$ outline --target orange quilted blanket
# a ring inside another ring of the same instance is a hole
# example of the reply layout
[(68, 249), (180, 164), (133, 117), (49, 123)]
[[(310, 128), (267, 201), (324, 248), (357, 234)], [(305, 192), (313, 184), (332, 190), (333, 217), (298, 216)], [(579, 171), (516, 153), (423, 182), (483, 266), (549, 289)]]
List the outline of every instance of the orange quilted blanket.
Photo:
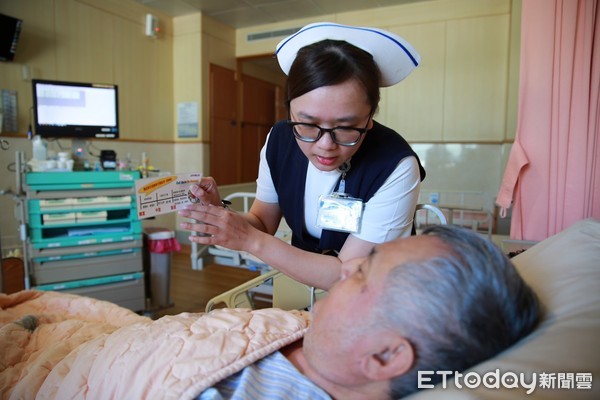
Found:
[(80, 296), (51, 292), (24, 291), (10, 295), (0, 294), (0, 398), (104, 399), (109, 398), (170, 399), (193, 398), (206, 388), (270, 353), (302, 337), (309, 324), (309, 314), (304, 312), (288, 312), (276, 309), (255, 310), (239, 309), (216, 310), (208, 314), (185, 313), (174, 316), (167, 316), (155, 321), (110, 303)]

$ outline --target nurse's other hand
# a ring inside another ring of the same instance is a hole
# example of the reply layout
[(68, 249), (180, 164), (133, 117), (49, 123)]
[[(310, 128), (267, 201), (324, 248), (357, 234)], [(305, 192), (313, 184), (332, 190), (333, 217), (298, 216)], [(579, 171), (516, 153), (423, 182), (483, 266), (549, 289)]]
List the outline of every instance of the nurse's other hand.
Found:
[(207, 205), (208, 204), (221, 205), (221, 199), (216, 182), (213, 177), (203, 177), (199, 183), (191, 185), (188, 189), (190, 194), (194, 197), (199, 200), (199, 203)]
[(187, 230), (197, 232), (201, 236), (189, 236), (190, 241), (206, 245), (220, 245), (233, 250), (247, 250), (247, 244), (251, 243), (253, 235), (260, 232), (254, 228), (239, 214), (231, 210), (226, 209), (221, 206), (205, 205), (196, 204), (190, 205), (178, 212), (180, 216), (194, 220), (180, 223), (181, 228)]

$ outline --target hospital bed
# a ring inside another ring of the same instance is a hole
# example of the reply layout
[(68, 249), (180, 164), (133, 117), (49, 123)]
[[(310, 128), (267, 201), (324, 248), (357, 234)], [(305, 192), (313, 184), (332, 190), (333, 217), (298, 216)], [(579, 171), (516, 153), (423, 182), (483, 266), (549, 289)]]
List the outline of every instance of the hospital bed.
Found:
[[(431, 204), (441, 210), (447, 218), (448, 224), (468, 227), (476, 231), (485, 232), (490, 240), (495, 229), (496, 220), (494, 203), (493, 198), (489, 193), (482, 191), (442, 190), (421, 189), (419, 196), (419, 203)], [(416, 218), (416, 223), (417, 229), (428, 225), (430, 215), (423, 215)]]
[[(232, 346), (242, 344), (245, 349), (256, 350), (245, 340), (239, 340), (245, 331), (250, 339), (277, 338), (279, 344), (266, 349), (271, 352), (301, 337), (305, 324), (301, 317), (304, 313), (283, 311), (275, 309), (256, 310), (238, 309), (215, 310), (210, 313), (184, 313), (153, 320), (111, 303), (81, 296), (57, 292), (24, 291), (8, 295), (0, 293), (0, 351), (5, 368), (0, 369), (0, 397), (5, 398), (95, 398), (167, 398), (192, 399), (213, 382), (205, 377), (204, 371), (215, 364), (213, 356), (221, 353), (230, 359)], [(447, 388), (441, 386), (409, 396), (406, 400), (447, 399), (502, 399), (506, 400), (535, 398), (554, 399), (596, 399), (600, 393), (595, 377), (600, 376), (600, 264), (600, 219), (587, 219), (575, 223), (560, 233), (532, 246), (512, 259), (523, 278), (538, 295), (546, 310), (540, 325), (527, 337), (500, 354), (462, 373), (480, 377), (496, 371), (510, 372), (530, 383), (534, 373), (538, 382), (532, 395), (527, 395), (525, 387), (505, 382), (497, 387), (456, 387), (450, 382)], [(281, 344), (281, 336), (272, 335), (273, 324), (288, 330), (293, 327), (293, 335)], [(227, 322), (235, 322), (236, 331), (220, 329)], [(235, 360), (252, 362), (266, 354), (262, 353), (249, 361), (245, 354)], [(226, 378), (227, 372), (220, 371), (219, 379)], [(207, 340), (212, 340), (210, 348), (205, 346)], [(563, 378), (560, 389), (558, 376)], [(233, 341), (226, 340), (234, 333)]]

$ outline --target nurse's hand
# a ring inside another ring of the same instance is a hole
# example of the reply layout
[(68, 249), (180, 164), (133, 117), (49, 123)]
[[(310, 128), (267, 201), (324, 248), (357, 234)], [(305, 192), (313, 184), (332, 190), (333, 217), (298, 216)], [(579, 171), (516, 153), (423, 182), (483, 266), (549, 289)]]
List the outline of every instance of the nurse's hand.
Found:
[(215, 179), (211, 177), (203, 177), (199, 183), (191, 185), (188, 189), (190, 194), (197, 199), (198, 199), (200, 204), (204, 204), (206, 205), (211, 204), (221, 206), (221, 199)]
[(182, 229), (198, 232), (199, 236), (189, 236), (190, 241), (206, 245), (219, 245), (234, 250), (249, 251), (248, 244), (252, 242), (254, 235), (263, 233), (256, 229), (241, 215), (233, 211), (220, 206), (204, 205), (197, 203), (188, 206), (178, 212), (180, 216), (194, 220), (193, 221), (179, 223)]

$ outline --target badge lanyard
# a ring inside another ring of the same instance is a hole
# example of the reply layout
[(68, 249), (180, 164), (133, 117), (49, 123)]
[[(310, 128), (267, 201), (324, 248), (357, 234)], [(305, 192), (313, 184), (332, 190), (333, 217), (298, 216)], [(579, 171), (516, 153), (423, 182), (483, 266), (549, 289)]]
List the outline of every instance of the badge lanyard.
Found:
[(319, 208), (317, 218), (317, 226), (324, 229), (353, 233), (359, 232), (362, 217), (363, 205), (362, 200), (351, 196), (345, 192), (345, 179), (347, 174), (351, 167), (349, 160), (338, 168), (342, 173), (339, 185), (337, 191), (327, 195), (321, 195), (319, 198)]

